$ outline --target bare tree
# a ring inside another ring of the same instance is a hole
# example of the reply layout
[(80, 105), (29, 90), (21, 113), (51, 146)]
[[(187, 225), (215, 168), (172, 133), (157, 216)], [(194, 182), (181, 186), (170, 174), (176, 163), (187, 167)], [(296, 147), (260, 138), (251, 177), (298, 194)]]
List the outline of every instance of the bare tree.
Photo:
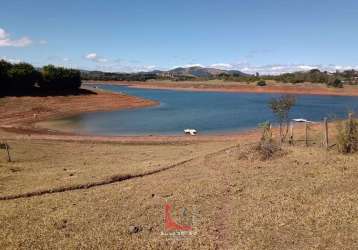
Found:
[[(288, 133), (289, 125), (290, 122), (289, 117), (289, 113), (292, 108), (296, 103), (296, 97), (291, 95), (283, 95), (281, 96), (276, 98), (272, 98), (269, 102), (268, 104), (270, 108), (276, 117), (279, 123), (280, 137), (280, 142), (283, 142), (286, 137)], [(285, 124), (285, 129), (284, 127)]]

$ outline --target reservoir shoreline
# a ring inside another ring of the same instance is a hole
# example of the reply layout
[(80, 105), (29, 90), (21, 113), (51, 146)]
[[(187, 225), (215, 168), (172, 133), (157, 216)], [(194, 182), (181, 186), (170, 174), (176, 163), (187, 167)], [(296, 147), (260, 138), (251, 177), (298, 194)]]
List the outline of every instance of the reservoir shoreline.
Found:
[(331, 88), (321, 84), (314, 84), (310, 83), (302, 84), (277, 84), (264, 86), (262, 87), (248, 84), (228, 82), (223, 83), (189, 82), (165, 82), (167, 81), (159, 82), (143, 82), (113, 81), (86, 81), (85, 84), (90, 85), (95, 85), (108, 84), (112, 85), (127, 86), (133, 88), (153, 89), (168, 90), (193, 91), (218, 92), (247, 93), (257, 93), (280, 94), (310, 95), (344, 96), (358, 96), (358, 87), (351, 85), (345, 85), (344, 88)]
[[(102, 135), (79, 133), (69, 130), (54, 129), (51, 125), (52, 120), (86, 113), (102, 111), (110, 111), (148, 107), (158, 105), (159, 102), (146, 99), (121, 93), (107, 91), (90, 87), (91, 83), (86, 88), (96, 93), (95, 95), (62, 97), (63, 96), (51, 97), (9, 97), (12, 101), (16, 100), (26, 104), (27, 110), (12, 110), (15, 112), (8, 112), (12, 109), (2, 112), (0, 127), (8, 136), (13, 135), (18, 138), (27, 138), (30, 134), (32, 139), (75, 140), (113, 141), (124, 142), (167, 142), (186, 141), (237, 140), (244, 138), (259, 138), (260, 132), (258, 128), (253, 128), (235, 132), (222, 132), (206, 134), (202, 134), (195, 137), (175, 134), (161, 135)], [(130, 85), (128, 87), (143, 88), (143, 85)], [(56, 107), (50, 110), (46, 108), (50, 103)], [(114, 84), (110, 82), (114, 85), (129, 85), (122, 82)], [(194, 91), (201, 91), (203, 90), (196, 87)], [(43, 126), (37, 126), (37, 123), (43, 123)], [(186, 87), (185, 90), (193, 91)], [(102, 84), (109, 84), (108, 81)]]

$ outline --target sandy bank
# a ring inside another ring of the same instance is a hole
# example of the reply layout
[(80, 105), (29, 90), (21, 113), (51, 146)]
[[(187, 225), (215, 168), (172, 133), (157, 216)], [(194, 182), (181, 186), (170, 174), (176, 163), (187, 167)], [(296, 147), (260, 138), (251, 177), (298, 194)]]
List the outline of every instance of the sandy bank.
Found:
[(160, 89), (174, 90), (193, 91), (223, 92), (252, 93), (273, 93), (290, 94), (313, 95), (323, 95), (346, 96), (358, 96), (358, 87), (354, 86), (346, 86), (343, 88), (329, 88), (321, 84), (305, 84), (301, 85), (281, 84), (270, 85), (262, 87), (239, 83), (225, 83), (221, 82), (217, 83), (193, 82), (140, 82), (106, 81), (91, 81), (86, 84), (102, 84), (125, 85), (135, 88)]
[(84, 90), (86, 89), (80, 91), (77, 95), (57, 96), (34, 96), (12, 97), (5, 97), (0, 99), (0, 128), (27, 129), (33, 128), (33, 124), (40, 121), (88, 112), (103, 111), (107, 111), (128, 108), (136, 108), (150, 106), (159, 104), (156, 101), (148, 100), (133, 96), (123, 94), (100, 91)]

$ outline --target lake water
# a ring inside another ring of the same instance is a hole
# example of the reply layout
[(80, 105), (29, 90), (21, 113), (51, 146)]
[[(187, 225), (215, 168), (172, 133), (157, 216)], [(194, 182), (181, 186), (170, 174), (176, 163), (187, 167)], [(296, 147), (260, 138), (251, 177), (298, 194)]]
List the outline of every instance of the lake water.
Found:
[[(116, 92), (120, 92), (145, 98), (160, 101), (160, 105), (155, 107), (83, 114), (57, 121), (63, 126), (70, 128), (73, 132), (102, 135), (155, 135), (182, 134), (185, 128), (196, 128), (201, 134), (235, 132), (257, 127), (263, 121), (276, 121), (267, 105), (269, 99), (279, 95), (271, 94), (237, 93), (203, 92), (139, 89), (123, 86), (101, 85), (100, 88)], [(303, 118), (315, 121), (320, 121), (326, 116), (330, 118), (341, 118), (347, 116), (347, 111), (358, 110), (358, 97), (297, 95), (297, 104), (291, 112), (291, 118)]]

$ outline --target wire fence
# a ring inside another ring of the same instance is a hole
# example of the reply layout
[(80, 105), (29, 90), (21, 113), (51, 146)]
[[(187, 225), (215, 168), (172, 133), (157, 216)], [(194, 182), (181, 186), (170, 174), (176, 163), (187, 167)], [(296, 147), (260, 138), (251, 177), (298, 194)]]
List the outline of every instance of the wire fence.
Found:
[[(343, 132), (346, 133), (346, 136), (350, 137), (350, 143), (358, 143), (358, 137), (357, 141), (351, 133), (355, 131), (349, 131), (348, 124), (357, 123), (358, 121), (353, 117), (353, 113), (348, 113), (348, 119), (342, 120), (324, 118), (323, 122), (311, 122), (307, 121), (295, 122), (294, 121), (290, 122), (289, 127), (286, 132), (287, 132), (284, 142), (292, 145), (313, 146), (317, 146), (328, 149), (331, 149), (337, 146), (337, 135), (339, 131), (343, 129)], [(274, 131), (276, 132), (274, 136), (278, 141), (280, 137), (279, 131)], [(343, 125), (340, 129), (338, 125)]]

